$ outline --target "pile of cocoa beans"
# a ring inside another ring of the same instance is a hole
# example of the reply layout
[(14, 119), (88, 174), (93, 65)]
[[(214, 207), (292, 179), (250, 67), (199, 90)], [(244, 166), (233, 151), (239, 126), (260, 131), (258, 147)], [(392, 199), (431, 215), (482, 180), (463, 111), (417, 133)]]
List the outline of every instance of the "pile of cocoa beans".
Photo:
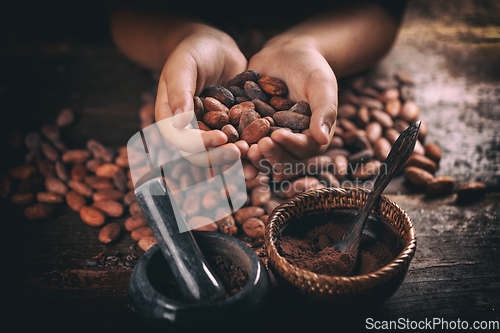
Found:
[(229, 144), (242, 139), (250, 145), (256, 143), (264, 137), (269, 135), (275, 130), (283, 128), (290, 131), (299, 132), (309, 128), (311, 110), (307, 102), (301, 101), (295, 103), (284, 97), (288, 92), (287, 86), (282, 80), (268, 76), (260, 76), (257, 72), (249, 70), (241, 73), (227, 82), (228, 88), (221, 86), (211, 86), (203, 90), (200, 96), (194, 96), (194, 109), (199, 128), (205, 131), (213, 129), (219, 129), (227, 135)]

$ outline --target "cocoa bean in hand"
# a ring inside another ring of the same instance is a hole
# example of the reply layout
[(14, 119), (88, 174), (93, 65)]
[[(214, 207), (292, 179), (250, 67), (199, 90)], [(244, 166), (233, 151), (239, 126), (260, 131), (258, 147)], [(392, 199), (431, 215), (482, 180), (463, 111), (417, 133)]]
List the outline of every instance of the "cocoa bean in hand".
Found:
[(233, 143), (239, 140), (239, 134), (238, 132), (233, 125), (229, 124), (228, 124), (223, 127), (222, 127), (221, 131), (227, 136), (228, 140), (227, 142), (229, 143)]
[(225, 105), (220, 101), (215, 98), (211, 97), (206, 97), (204, 100), (203, 105), (206, 113), (211, 112), (221, 112), (228, 113), (229, 111), (228, 107)]
[[(205, 97), (205, 101), (206, 103), (207, 98), (213, 98), (215, 99), (226, 106), (226, 108), (230, 108), (234, 103), (234, 97), (232, 93), (226, 88), (222, 86), (209, 86), (202, 91), (201, 95)], [(212, 111), (214, 110), (209, 110), (204, 102), (205, 109), (208, 111)]]
[(252, 81), (246, 81), (244, 85), (244, 90), (247, 97), (251, 100), (258, 99), (267, 102), (268, 100), (267, 96), (265, 94), (258, 84)]
[(268, 134), (270, 127), (270, 125), (268, 121), (264, 119), (257, 119), (250, 124), (246, 127), (241, 135), (241, 139), (247, 142), (249, 145), (257, 142)]
[(310, 117), (299, 113), (286, 111), (281, 111), (274, 113), (273, 118), (275, 121), (276, 125), (283, 127), (287, 127), (293, 130), (298, 130), (300, 131), (308, 128), (310, 121)]
[(273, 96), (284, 96), (288, 91), (286, 84), (281, 80), (277, 78), (268, 76), (264, 76), (259, 79), (258, 79), (257, 83), (262, 89), (264, 91), (269, 94)]
[(257, 82), (260, 77), (259, 73), (255, 71), (251, 70), (248, 70), (241, 73), (237, 74), (234, 78), (230, 79), (227, 83), (228, 86), (236, 86), (243, 87), (246, 81), (252, 81)]
[(213, 129), (220, 129), (228, 123), (229, 119), (229, 117), (227, 113), (222, 111), (213, 111), (205, 114), (203, 118), (203, 122), (208, 126)]
[(310, 107), (308, 103), (304, 101), (300, 101), (295, 104), (289, 109), (290, 112), (294, 112), (310, 117), (312, 113)]
[(288, 99), (278, 96), (273, 96), (270, 100), (269, 104), (276, 110), (281, 111), (285, 110), (289, 110), (294, 104), (294, 102)]

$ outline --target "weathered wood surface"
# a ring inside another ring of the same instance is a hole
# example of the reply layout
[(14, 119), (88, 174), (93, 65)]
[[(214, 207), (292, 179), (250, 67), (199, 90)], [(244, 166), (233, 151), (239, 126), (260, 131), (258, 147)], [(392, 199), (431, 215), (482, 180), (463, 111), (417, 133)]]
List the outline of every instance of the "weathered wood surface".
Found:
[[(463, 0), (456, 2), (418, 0), (410, 2), (405, 22), (394, 48), (374, 71), (390, 74), (403, 69), (415, 76), (416, 98), (424, 119), (429, 125), (429, 141), (440, 143), (444, 156), (437, 175), (452, 175), (460, 184), (473, 180), (481, 180), (488, 184), (490, 192), (485, 199), (467, 206), (455, 205), (454, 196), (429, 200), (398, 177), (385, 192), (410, 214), (417, 232), (417, 252), (404, 283), (394, 296), (378, 308), (359, 311), (358, 315), (317, 311), (285, 301), (279, 290), (273, 295), (268, 308), (260, 312), (253, 323), (242, 323), (242, 331), (255, 331), (312, 329), (327, 326), (329, 330), (349, 327), (364, 328), (366, 318), (422, 320), (436, 318), (450, 319), (499, 321), (500, 285), (500, 207), (499, 202), (500, 130), (500, 35), (498, 2), (493, 1), (475, 2)], [(106, 246), (97, 241), (98, 230), (89, 227), (79, 220), (78, 213), (62, 208), (52, 220), (32, 222), (25, 220), (20, 213), (2, 200), (2, 211), (7, 212), (2, 219), (2, 275), (0, 279), (0, 302), (2, 306), (2, 323), (12, 331), (25, 331), (33, 321), (41, 328), (66, 331), (70, 328), (91, 328), (97, 331), (141, 332), (150, 330), (130, 314), (126, 291), (130, 269), (85, 269), (85, 260), (102, 252), (120, 251), (125, 254), (133, 241), (125, 233), (117, 244)], [(43, 43), (32, 41), (9, 43), (0, 52), (0, 100), (3, 118), (1, 124), (2, 151), (7, 158), (2, 159), (2, 171), (19, 162), (21, 156), (4, 144), (10, 131), (17, 128), (25, 132), (53, 119), (62, 107), (72, 107), (79, 117), (74, 127), (64, 133), (71, 146), (82, 146), (88, 138), (96, 138), (109, 145), (122, 146), (138, 129), (138, 110), (141, 104), (141, 92), (154, 91), (155, 81), (151, 74), (123, 58), (107, 39), (64, 38)], [(286, 318), (293, 318), (293, 322), (286, 323)]]

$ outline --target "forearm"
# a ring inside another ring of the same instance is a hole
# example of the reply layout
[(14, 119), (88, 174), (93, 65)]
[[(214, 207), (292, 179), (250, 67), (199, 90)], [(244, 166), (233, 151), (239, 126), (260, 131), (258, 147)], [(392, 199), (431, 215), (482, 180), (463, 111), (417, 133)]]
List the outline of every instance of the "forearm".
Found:
[(280, 35), (268, 43), (287, 43), (299, 40), (304, 43), (318, 50), (325, 58), (331, 66), (337, 77), (345, 77), (366, 69), (376, 63), (390, 48), (396, 38), (403, 10), (403, 6), (392, 13), (381, 6), (373, 3), (366, 4), (349, 7), (325, 13), (307, 20)]
[(135, 8), (122, 8), (113, 12), (110, 19), (110, 29), (112, 37), (116, 45), (126, 56), (140, 64), (152, 69), (161, 70), (170, 54), (181, 41), (191, 34), (212, 29), (195, 19), (187, 17), (179, 17), (177, 13), (157, 12), (153, 12), (142, 10)]

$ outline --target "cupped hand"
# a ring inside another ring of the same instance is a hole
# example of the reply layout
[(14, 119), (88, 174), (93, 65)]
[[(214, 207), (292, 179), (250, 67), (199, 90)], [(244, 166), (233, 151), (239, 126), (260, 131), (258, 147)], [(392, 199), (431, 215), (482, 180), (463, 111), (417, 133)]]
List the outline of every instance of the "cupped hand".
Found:
[(209, 166), (206, 150), (210, 149), (210, 161), (213, 167), (217, 161), (221, 164), (237, 159), (248, 150), (248, 146), (240, 142), (236, 144), (227, 144), (227, 136), (219, 130), (207, 131), (202, 131), (193, 126), (194, 106), (193, 98), (195, 94), (199, 94), (204, 88), (213, 85), (222, 85), (237, 74), (245, 70), (247, 66), (246, 59), (232, 39), (226, 34), (216, 29), (201, 25), (195, 32), (184, 39), (170, 55), (163, 68), (159, 82), (155, 110), (156, 120), (160, 130), (165, 139), (170, 142), (191, 162), (196, 165), (205, 167)]
[(305, 160), (326, 150), (333, 135), (337, 114), (337, 83), (336, 78), (329, 64), (318, 50), (313, 40), (306, 37), (286, 36), (278, 36), (267, 43), (262, 50), (251, 58), (249, 64), (249, 69), (257, 71), (263, 76), (271, 76), (279, 78), (287, 84), (289, 93), (288, 98), (295, 101), (305, 101), (309, 103), (312, 113), (309, 129), (297, 134), (283, 130), (274, 131), (271, 136), (262, 139), (248, 150), (247, 156), (257, 168), (263, 171), (272, 166), (275, 172), (282, 177), (299, 171)]

